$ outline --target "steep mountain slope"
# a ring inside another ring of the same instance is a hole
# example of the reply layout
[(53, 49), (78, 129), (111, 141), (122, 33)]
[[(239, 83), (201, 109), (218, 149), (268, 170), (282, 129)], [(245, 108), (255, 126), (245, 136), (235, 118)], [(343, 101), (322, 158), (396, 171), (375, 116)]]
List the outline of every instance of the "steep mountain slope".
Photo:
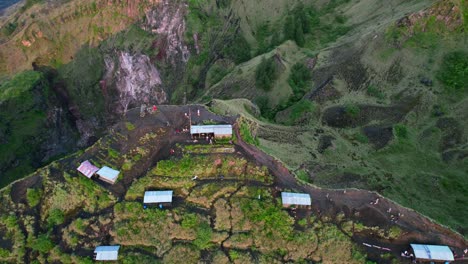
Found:
[[(78, 152), (2, 190), (7, 205), (0, 210), (17, 212), (1, 219), (0, 232), (9, 238), (0, 241), (0, 256), (9, 261), (27, 261), (38, 256), (41, 262), (68, 259), (72, 262), (87, 261), (81, 256), (89, 256), (91, 248), (101, 242), (123, 243), (130, 248), (125, 253), (135, 259), (153, 257), (168, 260), (184, 252), (194, 258), (244, 262), (259, 260), (307, 260), (336, 262), (335, 257), (362, 263), (365, 259), (350, 241), (362, 243), (362, 235), (400, 251), (409, 240), (396, 240), (407, 227), (413, 240), (430, 243), (448, 243), (455, 236), (453, 245), (466, 245), (466, 240), (435, 225), (427, 225), (414, 229), (404, 220), (397, 224), (395, 211), (367, 210), (376, 200), (360, 201), (359, 209), (341, 207), (328, 196), (319, 203), (330, 204), (333, 212), (320, 218), (306, 217), (307, 224), (296, 222), (278, 211), (273, 198), (263, 205), (289, 224), (286, 228), (314, 233), (314, 237), (297, 237), (308, 241), (317, 238), (317, 248), (313, 252), (267, 251), (268, 243), (242, 236), (225, 237), (233, 231), (218, 227), (210, 219), (227, 217), (213, 212), (226, 209), (232, 214), (237, 212), (228, 196), (237, 199), (238, 186), (222, 186), (215, 191), (209, 181), (188, 190), (180, 186), (194, 183), (188, 175), (181, 181), (167, 182), (168, 172), (154, 175), (147, 170), (158, 171), (154, 155), (168, 152), (171, 142), (160, 145), (157, 131), (120, 121), (130, 112), (131, 122), (138, 121), (136, 108), (154, 104), (199, 102), (210, 104), (211, 110), (226, 115), (241, 115), (241, 131), (245, 140), (284, 163), (302, 183), (335, 189), (333, 193), (345, 196), (347, 188), (357, 188), (376, 192), (429, 217), (466, 237), (468, 186), (465, 178), (468, 170), (468, 2), (464, 0), (399, 0), (381, 1), (359, 0), (281, 0), (73, 1), (49, 0), (30, 5), (3, 19), (0, 42), (0, 151), (0, 172), (3, 185), (29, 174), (58, 155), (91, 145), (104, 135), (109, 134), (85, 152)], [(165, 216), (155, 212), (140, 220), (136, 216), (144, 212), (138, 205), (134, 190), (142, 191), (149, 180), (151, 187), (179, 187), (179, 196), (191, 201)], [(112, 165), (125, 171), (123, 181), (110, 190), (100, 185), (90, 185), (73, 172), (77, 162), (95, 156), (95, 163)], [(143, 229), (157, 219), (166, 225), (154, 242)], [(396, 257), (369, 251), (370, 260), (389, 264)], [(118, 133), (142, 136), (143, 149), (126, 144), (133, 136), (123, 137)], [(79, 198), (63, 206), (59, 201), (66, 200), (62, 186)], [(356, 217), (374, 219), (377, 215), (386, 220), (377, 224), (356, 222)], [(434, 227), (450, 234), (443, 240), (430, 230), (426, 236), (419, 235)], [(180, 168), (190, 167), (190, 161), (182, 159), (161, 162), (172, 168), (172, 162), (180, 162)], [(208, 197), (217, 199), (220, 192), (226, 200), (206, 207)], [(346, 248), (342, 256), (328, 256), (327, 252), (339, 252), (334, 244)], [(276, 237), (289, 249), (298, 241)], [(79, 207), (81, 203), (94, 194), (103, 197)], [(248, 234), (257, 234), (262, 241), (265, 230), (250, 229)], [(197, 216), (184, 227), (184, 216), (192, 213)], [(262, 181), (267, 193), (275, 193), (271, 184)], [(145, 139), (151, 141), (151, 156), (147, 156)], [(193, 209), (190, 203), (195, 203), (206, 209)], [(206, 250), (214, 245), (224, 252)], [(143, 252), (132, 246), (149, 246)], [(171, 123), (187, 120), (182, 115)], [(158, 126), (170, 121), (162, 117)], [(110, 129), (115, 122), (120, 132)], [(85, 235), (92, 230), (94, 235), (88, 239)], [(330, 216), (336, 225), (329, 226)]]

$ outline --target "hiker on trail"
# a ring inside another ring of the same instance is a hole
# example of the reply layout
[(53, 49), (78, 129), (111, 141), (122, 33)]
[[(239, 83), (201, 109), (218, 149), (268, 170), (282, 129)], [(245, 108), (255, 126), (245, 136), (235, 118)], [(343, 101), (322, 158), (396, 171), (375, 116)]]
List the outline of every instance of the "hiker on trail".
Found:
[(157, 107), (154, 105), (153, 104), (152, 109), (153, 113), (157, 111)]
[(198, 108), (197, 113), (197, 115), (200, 116), (200, 110)]

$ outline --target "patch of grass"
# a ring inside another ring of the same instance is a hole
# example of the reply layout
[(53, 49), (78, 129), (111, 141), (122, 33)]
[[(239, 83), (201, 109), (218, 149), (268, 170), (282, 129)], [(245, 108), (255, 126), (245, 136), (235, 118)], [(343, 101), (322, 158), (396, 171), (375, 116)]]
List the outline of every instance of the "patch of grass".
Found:
[(128, 131), (133, 131), (135, 128), (135, 126), (130, 122), (125, 122), (125, 125)]
[(366, 91), (367, 95), (374, 97), (381, 100), (385, 99), (385, 94), (379, 89), (374, 85), (369, 85)]
[(197, 233), (196, 238), (193, 242), (193, 243), (198, 249), (203, 250), (210, 248), (213, 244), (211, 243), (211, 239), (213, 234), (212, 230), (209, 224), (205, 222), (202, 222), (197, 225), (196, 233)]
[(34, 207), (38, 204), (39, 204), (40, 200), (42, 196), (42, 190), (37, 188), (35, 189), (29, 189), (28, 187), (27, 192), (27, 198), (29, 206)]
[(255, 146), (258, 146), (259, 144), (259, 139), (253, 136), (247, 123), (243, 122), (241, 123), (240, 124), (240, 133), (242, 138), (245, 142)]
[(300, 179), (300, 180), (305, 182), (310, 183), (310, 177), (308, 173), (304, 170), (301, 170), (296, 173), (298, 179)]
[(468, 91), (468, 53), (460, 51), (456, 51), (446, 54), (443, 58), (442, 63), (438, 72), (437, 75), (438, 80), (443, 83), (449, 92)]
[(369, 140), (365, 134), (361, 133), (357, 133), (353, 135), (354, 140), (355, 140), (361, 143), (366, 144), (370, 141)]
[(113, 149), (109, 147), (108, 150), (108, 155), (110, 158), (117, 159), (120, 157), (120, 153), (118, 151)]
[(307, 113), (311, 114), (314, 112), (315, 108), (314, 104), (310, 101), (306, 99), (302, 100), (295, 104), (289, 109), (291, 109), (290, 118), (288, 122), (286, 122), (286, 124), (291, 125), (295, 123), (296, 123), (296, 121), (304, 116), (304, 114), (308, 114)]

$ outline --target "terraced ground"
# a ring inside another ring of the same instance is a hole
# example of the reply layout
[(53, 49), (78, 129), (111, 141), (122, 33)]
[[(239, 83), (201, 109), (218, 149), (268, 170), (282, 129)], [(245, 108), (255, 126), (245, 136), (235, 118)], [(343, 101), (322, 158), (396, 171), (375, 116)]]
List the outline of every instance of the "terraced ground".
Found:
[[(249, 132), (236, 128), (235, 144), (221, 141), (211, 145), (203, 141), (193, 142), (188, 133), (176, 132), (189, 125), (184, 113), (201, 109), (201, 116), (193, 116), (193, 122), (199, 123), (203, 120), (222, 122), (235, 122), (235, 118), (215, 115), (202, 106), (161, 106), (158, 113), (141, 118), (136, 110), (128, 113), (126, 120), (109, 130), (109, 134), (87, 149), (64, 158), (45, 167), (25, 179), (17, 181), (2, 190), (3, 203), (0, 207), (1, 261), (9, 263), (25, 262), (52, 263), (89, 263), (95, 246), (103, 244), (122, 244), (119, 263), (153, 263), (157, 261), (172, 263), (195, 263), (201, 260), (216, 263), (276, 262), (297, 261), (364, 263), (366, 259), (384, 263), (399, 262), (398, 251), (407, 246), (408, 241), (442, 242), (460, 249), (467, 245), (463, 238), (415, 213), (367, 191), (346, 190), (346, 192), (321, 189), (301, 184), (281, 163), (243, 140)], [(80, 162), (87, 159), (97, 166), (105, 165), (122, 170), (116, 185), (109, 185), (97, 180), (90, 180), (75, 171)], [(144, 190), (160, 190), (173, 189), (175, 194), (173, 207), (162, 209), (151, 207), (144, 209), (142, 203)], [(313, 204), (312, 208), (283, 209), (279, 197), (282, 190), (307, 192), (311, 193)], [(392, 249), (388, 252), (360, 246), (361, 241)], [(368, 203), (378, 197), (381, 201), (373, 206)], [(241, 117), (238, 124), (241, 128), (245, 121)], [(388, 206), (394, 210), (390, 213), (384, 213)], [(396, 221), (391, 221), (395, 216), (402, 216)]]

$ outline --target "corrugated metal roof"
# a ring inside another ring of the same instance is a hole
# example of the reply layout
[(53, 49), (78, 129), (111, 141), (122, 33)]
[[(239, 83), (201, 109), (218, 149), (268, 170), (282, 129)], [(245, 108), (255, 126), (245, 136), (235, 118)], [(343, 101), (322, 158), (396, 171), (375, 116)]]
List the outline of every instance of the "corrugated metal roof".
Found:
[(298, 193), (282, 192), (282, 203), (286, 205), (293, 205), (291, 204), (298, 205), (311, 205), (311, 198), (309, 194), (302, 193)]
[(144, 203), (165, 203), (172, 202), (173, 192), (174, 191), (146, 191), (144, 195)]
[(90, 178), (99, 170), (99, 168), (90, 163), (87, 159), (86, 161), (82, 162), (80, 166), (76, 169), (80, 172), (87, 177)]
[(228, 124), (229, 125), (207, 125), (191, 126), (191, 134), (212, 133), (220, 135), (232, 135), (232, 125)]
[(454, 257), (452, 252), (448, 246), (434, 245), (414, 244), (410, 244), (414, 252), (416, 259), (422, 259), (438, 261), (454, 261)]
[(98, 175), (111, 181), (114, 182), (117, 178), (120, 172), (117, 170), (115, 170), (106, 166), (104, 166), (98, 171), (97, 172)]
[(99, 246), (95, 249), (94, 253), (96, 253), (96, 260), (117, 260), (118, 258), (118, 253), (120, 246)]

